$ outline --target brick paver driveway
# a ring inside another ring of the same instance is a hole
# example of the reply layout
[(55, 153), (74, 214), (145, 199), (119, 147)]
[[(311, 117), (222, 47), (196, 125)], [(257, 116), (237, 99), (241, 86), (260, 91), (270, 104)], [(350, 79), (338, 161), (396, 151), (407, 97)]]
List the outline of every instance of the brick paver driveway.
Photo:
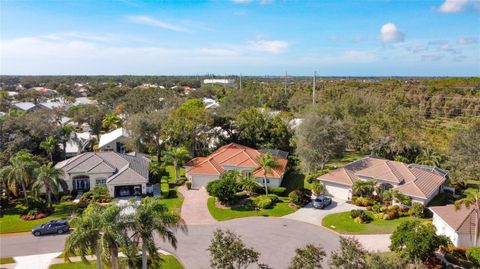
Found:
[(183, 185), (178, 188), (178, 191), (184, 196), (184, 201), (181, 208), (181, 216), (187, 225), (202, 225), (213, 224), (217, 222), (211, 215), (208, 210), (207, 203), (209, 196), (204, 188), (197, 190), (189, 190)]

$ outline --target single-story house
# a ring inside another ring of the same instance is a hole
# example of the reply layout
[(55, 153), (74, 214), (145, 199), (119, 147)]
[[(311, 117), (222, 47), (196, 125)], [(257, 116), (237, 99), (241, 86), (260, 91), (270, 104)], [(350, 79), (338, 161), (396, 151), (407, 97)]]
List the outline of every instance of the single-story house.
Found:
[(326, 193), (334, 197), (345, 200), (350, 200), (352, 197), (352, 187), (355, 181), (360, 180), (366, 181), (371, 179), (386, 188), (394, 188), (403, 194), (411, 197), (413, 202), (418, 202), (426, 206), (429, 201), (439, 193), (442, 192), (447, 180), (447, 171), (434, 167), (412, 164), (406, 164), (401, 162), (389, 160), (373, 156), (368, 156), (342, 167), (334, 170), (317, 178), (325, 185)]
[(259, 183), (263, 184), (263, 170), (256, 170), (259, 165), (257, 157), (267, 152), (271, 153), (278, 161), (279, 167), (273, 169), (272, 173), (267, 174), (267, 185), (273, 187), (280, 187), (287, 165), (287, 157), (288, 153), (282, 151), (260, 150), (255, 149), (234, 143), (232, 143), (221, 147), (207, 157), (198, 157), (191, 160), (185, 165), (185, 169), (188, 180), (192, 182), (192, 188), (198, 188), (205, 187), (210, 181), (218, 180), (225, 171), (236, 170), (240, 172), (245, 176), (254, 176)]
[(126, 152), (126, 148), (125, 146), (128, 135), (127, 130), (123, 128), (119, 128), (111, 132), (101, 135), (99, 143), (99, 150), (102, 151), (112, 151), (121, 153), (125, 153)]
[(463, 206), (457, 209), (456, 209), (454, 204), (450, 204), (445, 206), (440, 206), (428, 207), (433, 214), (432, 224), (437, 228), (437, 234), (449, 237), (453, 244), (457, 247), (469, 247), (474, 245), (475, 227), (476, 215), (473, 207), (467, 208)]
[(146, 155), (136, 153), (130, 154), (122, 154), (115, 152), (86, 152), (58, 163), (56, 164), (56, 168), (63, 170), (63, 178), (67, 183), (69, 190), (74, 190), (80, 192), (88, 191), (97, 185), (103, 185), (107, 187), (112, 197), (138, 195), (147, 193), (147, 186), (149, 175), (148, 167), (151, 159)]

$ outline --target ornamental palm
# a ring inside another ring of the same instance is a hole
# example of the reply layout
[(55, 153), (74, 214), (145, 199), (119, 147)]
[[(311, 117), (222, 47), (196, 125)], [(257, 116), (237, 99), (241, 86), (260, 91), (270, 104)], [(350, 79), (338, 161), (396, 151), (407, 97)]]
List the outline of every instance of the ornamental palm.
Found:
[(474, 240), (474, 246), (477, 246), (478, 243), (479, 231), (480, 207), (480, 190), (474, 190), (476, 191), (468, 192), (465, 198), (456, 201), (455, 203), (455, 207), (457, 210), (463, 206), (467, 208), (473, 207), (473, 211), (475, 212), (475, 219)]
[(25, 199), (25, 203), (28, 207), (27, 191), (33, 174), (34, 169), (39, 165), (32, 154), (26, 151), (20, 151), (14, 156), (9, 159), (10, 165), (4, 167), (0, 170), (0, 174), (5, 177), (8, 184), (11, 190), (15, 193), (19, 184), (22, 191)]
[(103, 119), (102, 122), (102, 127), (108, 131), (111, 131), (116, 129), (120, 127), (121, 125), (121, 120), (116, 114), (112, 113), (110, 114), (106, 114)]
[(46, 150), (45, 151), (51, 162), (53, 162), (53, 155), (57, 146), (57, 141), (54, 136), (48, 136), (45, 140), (40, 143), (40, 148), (44, 150)]
[(185, 147), (175, 147), (169, 149), (164, 153), (163, 160), (166, 164), (170, 164), (174, 166), (175, 178), (175, 183), (179, 182), (178, 181), (179, 173), (179, 166), (183, 165), (185, 161), (189, 159), (190, 158), (190, 154), (187, 148)]
[(158, 255), (154, 239), (154, 231), (159, 235), (161, 239), (168, 241), (175, 249), (177, 245), (177, 240), (173, 231), (180, 227), (178, 216), (169, 212), (168, 208), (158, 199), (146, 197), (138, 204), (134, 204), (135, 212), (131, 215), (127, 224), (128, 229), (132, 232), (132, 238), (137, 242), (141, 241), (142, 263), (142, 269), (147, 269), (147, 252), (153, 262)]
[(416, 157), (415, 162), (418, 164), (427, 165), (437, 167), (441, 164), (443, 160), (443, 156), (437, 152), (430, 148), (428, 148), (424, 150)]
[(75, 227), (75, 230), (67, 237), (64, 248), (64, 257), (65, 261), (70, 261), (69, 258), (72, 255), (79, 255), (84, 263), (88, 263), (86, 256), (93, 253), (96, 256), (97, 268), (102, 269), (101, 254), (102, 252), (100, 244), (102, 220), (101, 213), (102, 208), (99, 205), (93, 204), (86, 209), (81, 216), (75, 214), (70, 221), (71, 225)]
[(268, 194), (267, 175), (272, 173), (274, 169), (279, 167), (280, 165), (276, 159), (270, 153), (267, 153), (257, 156), (257, 161), (260, 165), (255, 169), (256, 171), (263, 170), (263, 178), (265, 190), (265, 193)]
[(60, 178), (61, 173), (62, 173), (60, 169), (55, 168), (51, 162), (50, 163), (42, 165), (38, 170), (37, 180), (33, 183), (33, 187), (37, 189), (44, 187), (45, 191), (47, 195), (47, 201), (50, 207), (52, 203), (51, 198), (52, 193), (57, 194), (60, 186), (63, 190), (67, 190), (68, 186), (64, 180)]

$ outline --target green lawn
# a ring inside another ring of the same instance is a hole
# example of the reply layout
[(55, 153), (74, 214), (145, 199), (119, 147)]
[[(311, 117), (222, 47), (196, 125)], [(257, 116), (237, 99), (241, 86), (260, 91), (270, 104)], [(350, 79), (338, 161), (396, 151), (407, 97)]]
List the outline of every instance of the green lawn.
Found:
[[(170, 190), (169, 197), (167, 198), (162, 199), (163, 203), (172, 211), (178, 214), (180, 214), (180, 210), (183, 202), (183, 197), (177, 190), (178, 186), (174, 183), (175, 179), (174, 172), (174, 167), (170, 165), (171, 166), (166, 166), (166, 172), (169, 179)], [(180, 171), (179, 176), (184, 176), (185, 172), (183, 168), (181, 168)]]
[[(393, 232), (403, 221), (410, 219), (416, 219), (413, 217), (404, 217), (392, 220), (379, 220), (373, 219), (370, 223), (362, 224), (355, 223), (350, 216), (350, 212), (344, 212), (327, 215), (322, 221), (322, 225), (337, 232), (345, 234), (389, 234)], [(423, 221), (429, 221), (424, 219), (423, 219)], [(369, 211), (368, 214), (372, 214)]]
[(68, 218), (75, 209), (75, 205), (71, 202), (65, 202), (54, 205), (55, 209), (53, 214), (46, 218), (36, 220), (26, 221), (22, 220), (19, 213), (14, 209), (8, 209), (0, 219), (0, 234), (20, 232), (26, 232), (31, 231), (32, 228), (40, 224), (42, 224), (52, 220), (59, 219), (64, 219)]
[(217, 208), (215, 205), (215, 198), (211, 196), (208, 200), (208, 208), (211, 214), (215, 219), (220, 221), (246, 217), (257, 216), (269, 216), (278, 217), (293, 213), (296, 209), (289, 207), (288, 198), (284, 197), (279, 197), (281, 201), (276, 204), (273, 208), (269, 209), (263, 209), (258, 211), (252, 210), (244, 206), (239, 206), (231, 209), (227, 209)]
[(15, 263), (15, 260), (11, 257), (3, 257), (5, 258), (0, 258), (0, 264), (6, 264)]
[[(93, 269), (97, 268), (96, 262), (95, 261), (91, 261), (88, 265), (82, 262), (77, 262), (67, 263), (55, 264), (50, 266), (49, 269)], [(161, 265), (161, 269), (182, 269), (184, 268), (180, 263), (174, 256), (168, 255), (166, 256), (162, 256), (163, 261), (165, 262)]]

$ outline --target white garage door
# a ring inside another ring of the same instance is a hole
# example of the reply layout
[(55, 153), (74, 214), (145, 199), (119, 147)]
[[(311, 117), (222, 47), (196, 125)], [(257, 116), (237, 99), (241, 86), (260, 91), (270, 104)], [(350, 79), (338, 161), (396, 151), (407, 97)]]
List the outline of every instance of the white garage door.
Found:
[(324, 183), (326, 192), (328, 195), (344, 200), (349, 200), (351, 197), (351, 191), (350, 187), (345, 186), (334, 185), (326, 183)]
[(192, 181), (192, 188), (198, 189), (202, 187), (206, 187), (208, 184), (210, 182), (218, 179), (218, 177), (202, 175), (191, 175)]

